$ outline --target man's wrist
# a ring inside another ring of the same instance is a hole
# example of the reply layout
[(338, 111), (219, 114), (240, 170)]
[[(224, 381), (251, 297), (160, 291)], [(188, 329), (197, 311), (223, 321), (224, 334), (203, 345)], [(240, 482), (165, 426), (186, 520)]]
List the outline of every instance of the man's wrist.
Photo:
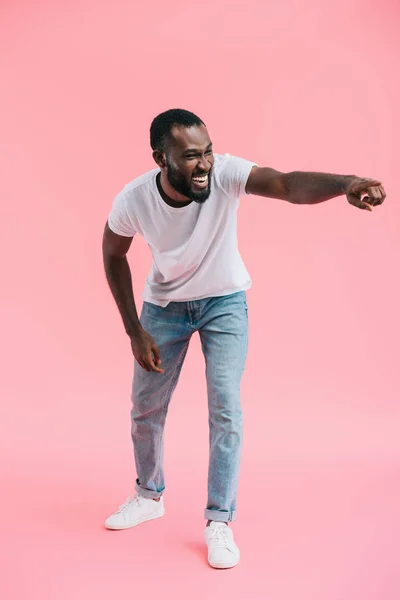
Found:
[(342, 178), (343, 180), (342, 190), (344, 195), (347, 195), (348, 190), (350, 186), (354, 181), (354, 180), (358, 178), (354, 175), (347, 175), (349, 176), (345, 176)]
[(140, 322), (136, 325), (131, 325), (125, 329), (126, 333), (130, 339), (134, 339), (135, 338), (139, 335), (142, 330), (142, 326), (141, 326)]

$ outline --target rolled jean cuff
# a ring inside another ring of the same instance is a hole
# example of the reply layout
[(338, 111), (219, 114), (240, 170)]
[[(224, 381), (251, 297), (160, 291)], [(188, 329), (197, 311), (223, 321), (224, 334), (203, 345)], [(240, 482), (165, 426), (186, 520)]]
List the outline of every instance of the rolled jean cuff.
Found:
[(236, 511), (224, 511), (205, 509), (205, 514), (204, 512), (205, 519), (213, 521), (222, 522), (232, 522), (236, 520)]
[(155, 491), (144, 488), (140, 486), (139, 480), (136, 480), (135, 491), (142, 497), (155, 500), (159, 498), (163, 495), (163, 491)]

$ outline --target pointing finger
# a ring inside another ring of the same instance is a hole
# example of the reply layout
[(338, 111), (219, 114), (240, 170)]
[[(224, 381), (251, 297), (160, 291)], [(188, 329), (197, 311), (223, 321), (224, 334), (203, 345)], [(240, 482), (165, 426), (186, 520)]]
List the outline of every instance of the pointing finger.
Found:
[(373, 187), (377, 187), (381, 186), (381, 182), (371, 179), (362, 179), (354, 185), (352, 191), (357, 192), (361, 192)]

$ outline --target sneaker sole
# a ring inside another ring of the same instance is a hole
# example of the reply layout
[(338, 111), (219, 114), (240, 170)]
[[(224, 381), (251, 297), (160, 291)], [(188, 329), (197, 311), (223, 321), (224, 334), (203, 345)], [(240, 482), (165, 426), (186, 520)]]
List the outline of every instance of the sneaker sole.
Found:
[(217, 569), (227, 569), (235, 567), (239, 563), (239, 559), (234, 563), (228, 563), (230, 564), (224, 563), (213, 563), (209, 562), (209, 564), (212, 568)]
[(165, 513), (164, 509), (160, 514), (152, 514), (138, 521), (122, 526), (114, 526), (105, 524), (105, 528), (111, 530), (123, 530), (131, 528), (148, 521), (157, 519), (163, 517)]

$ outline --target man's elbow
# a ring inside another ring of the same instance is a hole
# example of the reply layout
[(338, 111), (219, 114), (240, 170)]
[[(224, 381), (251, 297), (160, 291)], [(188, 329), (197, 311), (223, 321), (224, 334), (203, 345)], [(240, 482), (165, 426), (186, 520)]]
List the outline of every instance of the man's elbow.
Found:
[(128, 252), (132, 242), (132, 237), (121, 236), (117, 234), (112, 231), (107, 223), (106, 223), (103, 235), (102, 244), (103, 259), (109, 261), (115, 259), (121, 259), (125, 258)]

